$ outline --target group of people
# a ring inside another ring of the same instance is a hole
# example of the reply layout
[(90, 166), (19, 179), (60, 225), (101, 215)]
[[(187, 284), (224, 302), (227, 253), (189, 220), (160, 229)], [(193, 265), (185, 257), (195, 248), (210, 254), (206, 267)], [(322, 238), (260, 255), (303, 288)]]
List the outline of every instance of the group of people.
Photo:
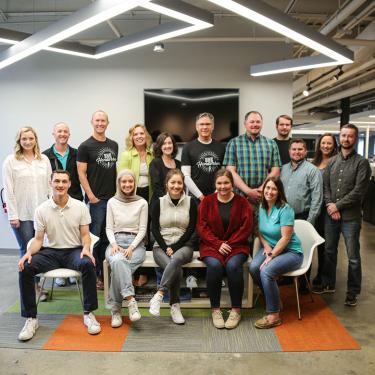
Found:
[[(319, 139), (312, 164), (306, 160), (307, 148), (303, 139), (289, 139), (293, 120), (285, 114), (276, 119), (277, 138), (271, 140), (261, 134), (263, 119), (259, 112), (251, 111), (245, 115), (245, 133), (230, 140), (226, 147), (213, 139), (214, 117), (209, 112), (196, 116), (197, 138), (183, 146), (181, 162), (176, 159), (178, 148), (173, 135), (161, 132), (154, 145), (145, 125), (137, 124), (130, 128), (125, 142), (126, 150), (118, 157), (118, 144), (105, 135), (110, 120), (104, 111), (98, 110), (92, 116), (93, 135), (74, 150), (68, 143), (70, 132), (68, 124), (58, 123), (53, 128), (54, 144), (41, 154), (36, 133), (31, 127), (20, 128), (16, 140), (15, 152), (7, 157), (3, 164), (3, 176), (10, 223), (20, 247), (19, 276), (22, 316), (27, 319), (19, 337), (21, 341), (32, 339), (38, 327), (36, 293), (43, 295), (35, 275), (55, 268), (66, 267), (81, 271), (84, 296), (84, 322), (89, 334), (97, 334), (102, 330), (93, 313), (98, 306), (96, 289), (103, 288), (103, 260), (107, 259), (112, 271), (108, 302), (111, 307), (111, 325), (115, 328), (123, 324), (121, 312), (123, 300), (127, 301), (129, 319), (134, 322), (141, 318), (135, 297), (134, 274), (144, 261), (146, 250), (152, 250), (155, 261), (163, 271), (155, 294), (150, 301), (150, 313), (158, 317), (163, 299), (168, 292), (171, 317), (175, 324), (186, 323), (180, 308), (180, 287), (183, 265), (191, 261), (194, 250), (200, 250), (200, 258), (207, 267), (206, 280), (214, 327), (232, 329), (237, 327), (241, 319), (241, 306), (244, 287), (243, 266), (251, 253), (249, 241), (255, 236), (259, 237), (262, 247), (250, 263), (249, 272), (264, 294), (267, 314), (255, 323), (256, 328), (270, 328), (280, 324), (280, 299), (277, 279), (283, 273), (297, 269), (304, 259), (301, 241), (294, 232), (294, 218), (310, 221), (326, 239), (326, 244), (319, 249), (318, 273), (313, 280), (314, 293), (334, 293), (338, 242), (341, 230), (345, 239), (349, 261), (346, 305), (355, 306), (361, 287), (361, 267), (359, 249), (359, 236), (361, 224), (361, 201), (370, 178), (369, 162), (354, 151), (359, 130), (352, 124), (344, 125), (340, 132), (340, 152), (333, 134), (323, 134)], [(231, 302), (230, 315), (225, 320), (220, 307), (222, 281), (226, 275)], [(90, 253), (90, 232), (100, 238)], [(146, 276), (139, 274), (138, 285), (142, 285)]]

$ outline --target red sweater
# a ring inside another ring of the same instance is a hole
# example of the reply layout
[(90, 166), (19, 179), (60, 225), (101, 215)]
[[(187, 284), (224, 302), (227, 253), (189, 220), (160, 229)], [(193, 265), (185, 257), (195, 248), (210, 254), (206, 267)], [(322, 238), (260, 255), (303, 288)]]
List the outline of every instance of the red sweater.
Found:
[[(199, 204), (197, 227), (197, 231), (200, 237), (200, 254), (201, 258), (209, 256), (217, 258), (221, 263), (225, 264), (231, 256), (241, 253), (249, 254), (250, 251), (248, 243), (248, 238), (252, 232), (253, 222), (252, 208), (247, 199), (237, 194), (234, 195), (232, 208), (230, 214), (230, 223), (225, 233), (219, 210), (217, 196), (217, 192), (205, 197), (203, 201)], [(230, 254), (225, 256), (218, 252), (219, 248), (224, 241), (231, 246), (232, 250)]]

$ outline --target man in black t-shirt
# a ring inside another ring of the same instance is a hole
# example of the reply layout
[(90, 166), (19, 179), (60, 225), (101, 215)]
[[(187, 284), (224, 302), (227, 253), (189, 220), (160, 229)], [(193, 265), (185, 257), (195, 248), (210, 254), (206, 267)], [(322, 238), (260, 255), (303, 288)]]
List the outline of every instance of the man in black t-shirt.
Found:
[(94, 248), (94, 256), (96, 260), (96, 267), (98, 279), (98, 289), (103, 289), (102, 277), (103, 263), (108, 242), (105, 231), (106, 223), (106, 214), (107, 202), (116, 193), (116, 165), (118, 153), (118, 144), (106, 137), (105, 133), (109, 123), (108, 116), (104, 111), (98, 110), (92, 116), (91, 123), (93, 127), (93, 135), (81, 144), (78, 149), (77, 160), (78, 171), (80, 182), (85, 192), (85, 200), (89, 205), (90, 213), (92, 221), (90, 225), (90, 231), (100, 238)]
[(282, 165), (289, 163), (290, 161), (289, 151), (290, 135), (292, 128), (293, 121), (291, 117), (287, 115), (279, 115), (276, 120), (276, 125), (277, 135), (274, 139), (278, 147), (281, 161)]
[(215, 192), (214, 181), (214, 174), (222, 165), (223, 160), (225, 153), (225, 146), (211, 137), (214, 129), (214, 116), (210, 113), (201, 113), (196, 118), (196, 129), (198, 134), (198, 138), (186, 144), (182, 151), (181, 164), (183, 173), (185, 177), (185, 183), (191, 194), (201, 201), (207, 195)]

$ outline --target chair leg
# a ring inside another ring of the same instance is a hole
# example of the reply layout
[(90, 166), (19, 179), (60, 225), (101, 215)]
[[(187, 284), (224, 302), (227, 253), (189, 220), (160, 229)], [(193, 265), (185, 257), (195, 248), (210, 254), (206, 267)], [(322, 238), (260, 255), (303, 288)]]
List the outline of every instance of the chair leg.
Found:
[[(43, 280), (41, 287), (41, 291), (43, 290), (46, 279), (46, 277), (44, 277)], [(39, 301), (40, 303), (41, 292), (38, 294), (37, 302), (36, 304), (38, 307)]]
[(302, 318), (301, 319), (300, 304), (299, 298), (298, 283), (298, 277), (294, 277), (294, 281), (296, 293), (297, 303), (298, 315), (298, 319), (301, 320)]
[(51, 294), (50, 299), (52, 302), (53, 297), (54, 287), (55, 282), (55, 278), (52, 278), (52, 283)]
[(314, 302), (313, 297), (311, 285), (307, 277), (306, 272), (304, 276), (305, 276), (305, 277), (309, 292), (311, 300), (311, 302)]
[(76, 284), (79, 294), (81, 302), (81, 304), (84, 311), (84, 305), (83, 301), (82, 296), (80, 285), (78, 279), (78, 277), (76, 277)]

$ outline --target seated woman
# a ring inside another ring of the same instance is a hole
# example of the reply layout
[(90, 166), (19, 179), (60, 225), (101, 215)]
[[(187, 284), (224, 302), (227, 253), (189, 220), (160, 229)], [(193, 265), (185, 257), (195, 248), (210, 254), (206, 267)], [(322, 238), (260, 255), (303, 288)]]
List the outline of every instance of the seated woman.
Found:
[(111, 281), (109, 291), (108, 303), (111, 307), (112, 318), (111, 325), (114, 328), (122, 326), (121, 310), (123, 298), (128, 301), (129, 320), (136, 321), (141, 318), (136, 301), (134, 297), (135, 294), (132, 282), (132, 276), (136, 269), (143, 263), (145, 256), (145, 246), (143, 240), (146, 234), (148, 215), (148, 205), (146, 200), (135, 194), (136, 188), (136, 179), (134, 174), (131, 170), (124, 169), (118, 173), (117, 180), (117, 192), (115, 196), (108, 201), (107, 210), (106, 233), (110, 244), (106, 251), (106, 258), (111, 268)]
[(193, 247), (190, 240), (195, 228), (196, 222), (197, 210), (195, 202), (188, 196), (184, 193), (184, 176), (180, 170), (175, 169), (168, 172), (165, 180), (166, 190), (167, 194), (155, 201), (152, 207), (151, 212), (152, 223), (151, 224), (152, 230), (155, 240), (153, 251), (154, 260), (163, 270), (161, 281), (157, 291), (150, 301), (150, 305), (149, 312), (155, 316), (160, 316), (160, 307), (164, 294), (169, 291), (171, 310), (171, 316), (174, 323), (183, 325), (185, 321), (181, 313), (179, 302), (180, 286), (182, 275), (182, 266), (191, 261), (193, 254)]
[[(214, 326), (219, 329), (223, 328), (232, 329), (238, 326), (241, 318), (241, 307), (244, 288), (243, 265), (247, 259), (250, 251), (248, 239), (253, 230), (252, 209), (247, 199), (233, 192), (234, 183), (232, 173), (224, 169), (219, 169), (215, 175), (215, 182), (216, 192), (208, 196), (200, 203), (198, 213), (197, 231), (200, 237), (200, 255), (207, 267), (206, 281), (212, 310), (212, 317)], [(227, 277), (232, 309), (225, 323), (220, 308), (220, 301), (222, 282), (225, 273)]]
[(278, 286), (276, 281), (279, 276), (283, 274), (297, 269), (301, 266), (303, 259), (303, 253), (301, 243), (299, 239), (294, 232), (294, 210), (287, 204), (283, 186), (280, 179), (272, 177), (266, 179), (263, 187), (261, 204), (259, 210), (259, 237), (262, 247), (254, 256), (253, 260), (249, 266), (249, 270), (254, 282), (262, 289), (265, 297), (267, 315), (255, 322), (255, 327), (260, 328), (270, 328), (280, 325), (282, 322), (280, 318), (280, 299)]

